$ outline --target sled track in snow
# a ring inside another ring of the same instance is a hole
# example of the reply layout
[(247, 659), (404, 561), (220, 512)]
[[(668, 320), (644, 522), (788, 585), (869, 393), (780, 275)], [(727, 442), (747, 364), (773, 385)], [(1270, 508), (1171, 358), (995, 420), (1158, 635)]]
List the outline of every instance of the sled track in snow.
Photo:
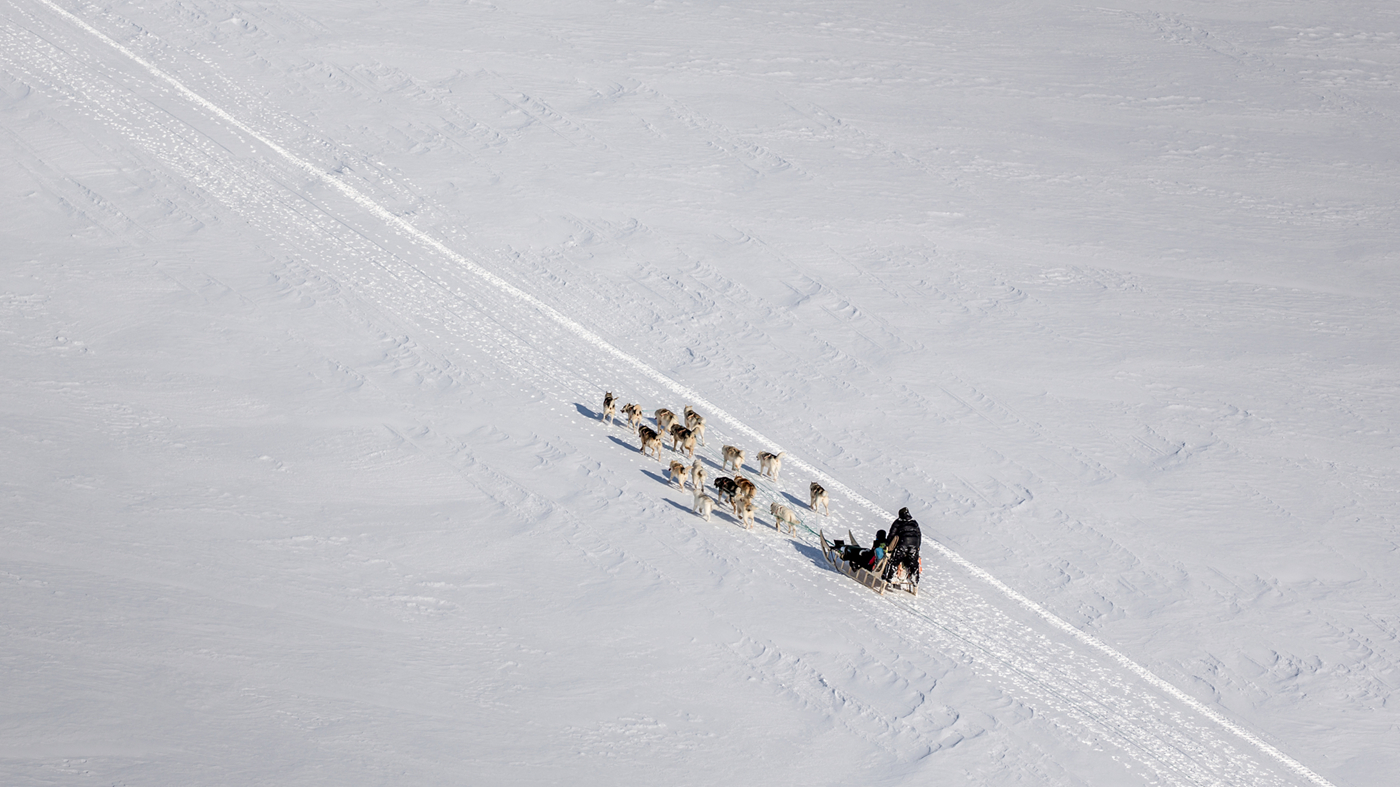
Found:
[[(1249, 763), (1227, 763), (1234, 749), (1221, 741), (1198, 741), (1172, 730), (1202, 731), (1193, 721), (1177, 718), (1151, 723), (1146, 714), (1174, 715), (1149, 697), (1113, 707), (1093, 679), (1091, 659), (1043, 639), (1024, 653), (989, 635), (987, 631), (1017, 625), (967, 587), (955, 610), (937, 618), (912, 599), (891, 602), (908, 623), (996, 661), (996, 674), (1041, 697), (1054, 697), (1086, 726), (1113, 740), (1163, 778), (1193, 784), (1218, 783), (1222, 770), (1259, 784), (1278, 782)], [(277, 156), (285, 166), (347, 200), (418, 251), (449, 262), (598, 352), (601, 356), (679, 396), (752, 441), (782, 450), (776, 443), (708, 401), (699, 392), (664, 375), (546, 303), (465, 257), (338, 177), (297, 154), (193, 90), (172, 75), (50, 0), (39, 0), (43, 6), (152, 76), (162, 90), (186, 101)], [(183, 174), (203, 173), (194, 181), (244, 214), (286, 212), (285, 219), (264, 219), (259, 226), (266, 230), (334, 224), (338, 219), (289, 215), (299, 208), (255, 189), (267, 176), (218, 161), (220, 146), (201, 141), (172, 143), (106, 109), (102, 101), (84, 94), (84, 86), (56, 58), (77, 56), (54, 49), (35, 32), (8, 25), (1, 38), (0, 60), (24, 72), (27, 58), (66, 95), (91, 104), (87, 109), (105, 123), (126, 124), (120, 131)], [(1078, 629), (940, 543), (930, 540), (930, 547), (950, 565), (981, 581), (1058, 631), (1250, 745), (1297, 776), (1321, 787), (1332, 787), (1328, 781), (1258, 737), (1094, 637)], [(440, 317), (442, 330), (482, 330), (526, 342), (510, 325), (484, 327), (462, 314), (466, 293), (407, 262), (391, 266), (373, 259), (347, 259), (342, 273), (391, 313), (412, 310), (417, 299), (430, 293), (448, 314)], [(891, 519), (891, 513), (791, 454), (784, 461), (881, 518)], [(382, 259), (387, 248), (350, 227), (351, 241), (340, 240), (342, 254), (362, 248)], [(1116, 676), (1105, 679), (1117, 689), (1140, 695)], [(1037, 662), (1027, 652), (1054, 658)], [(1131, 730), (1115, 720), (1128, 720)], [(129, 112), (140, 120), (140, 109)], [(386, 284), (384, 274), (397, 281)]]

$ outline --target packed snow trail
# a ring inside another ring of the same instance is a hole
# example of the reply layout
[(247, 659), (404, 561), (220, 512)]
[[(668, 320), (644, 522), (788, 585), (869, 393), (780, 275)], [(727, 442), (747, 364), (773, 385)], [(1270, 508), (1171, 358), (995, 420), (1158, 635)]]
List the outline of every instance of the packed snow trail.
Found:
[[(313, 262), (334, 279), (345, 280), (387, 314), (440, 336), (434, 327), (450, 337), (441, 352), (448, 361), (461, 344), (484, 348), (507, 345), (518, 351), (517, 368), (540, 380), (587, 379), (559, 364), (557, 348), (532, 333), (548, 322), (610, 363), (574, 360), (575, 366), (618, 367), (688, 402), (741, 437), (779, 452), (783, 448), (688, 387), (659, 372), (546, 303), (481, 266), (387, 209), (336, 175), (301, 157), (50, 0), (42, 5), (135, 64), (167, 89), (228, 127), (219, 131), (251, 138), (289, 167), (374, 219), (413, 251), (393, 251), (386, 243), (350, 226), (335, 206), (305, 189), (292, 188), (293, 196), (272, 194), (282, 179), (262, 170), (267, 162), (240, 163), (207, 139), (178, 138), (181, 122), (165, 126), (175, 139), (152, 135), (158, 122), (140, 99), (127, 100), (120, 90), (99, 96), (100, 66), (96, 82), (82, 83), (88, 65), (75, 62), (28, 31), (6, 25), (3, 57), (16, 73), (34, 72), (74, 100), (244, 215), (253, 224), (304, 248), (313, 238), (340, 252), (331, 260)], [(932, 638), (957, 641), (984, 658), (983, 667), (1041, 701), (1053, 705), (1122, 748), (1168, 783), (1211, 784), (1229, 773), (1231, 783), (1275, 784), (1277, 780), (1202, 727), (1117, 677), (1098, 670), (1084, 656), (1023, 627), (949, 575), (937, 577), (951, 589), (937, 613), (926, 611), (926, 602), (898, 601), (911, 625), (924, 625)], [(1097, 639), (1072, 626), (935, 540), (927, 541), (948, 563), (985, 583), (1061, 633), (1256, 748), (1295, 775), (1322, 787), (1330, 784), (1313, 771)], [(821, 481), (832, 492), (887, 521), (891, 513), (791, 453), (787, 465)], [(428, 269), (435, 259), (474, 276), (506, 299), (474, 307), (483, 294)], [(573, 386), (575, 396), (592, 396), (592, 385)], [(513, 317), (521, 305), (534, 313)], [(724, 433), (714, 430), (716, 445)]]

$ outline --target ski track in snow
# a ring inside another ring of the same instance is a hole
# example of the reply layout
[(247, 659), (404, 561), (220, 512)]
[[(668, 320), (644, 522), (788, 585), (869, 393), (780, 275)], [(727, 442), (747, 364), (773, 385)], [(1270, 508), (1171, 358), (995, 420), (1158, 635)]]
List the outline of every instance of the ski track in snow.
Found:
[[(781, 447), (695, 392), (618, 349), (592, 331), (382, 206), (350, 181), (351, 175), (332, 173), (255, 126), (276, 115), (266, 107), (240, 106), (244, 121), (51, 0), (41, 0), (45, 8), (109, 49), (111, 59), (81, 46), (64, 46), (64, 32), (19, 6), (0, 32), (0, 61), (159, 159), (171, 172), (227, 205), (259, 232), (284, 244), (302, 265), (341, 285), (372, 321), (402, 324), (449, 374), (462, 375), (461, 359), (486, 354), (557, 406), (596, 399), (601, 390), (630, 383), (628, 390), (648, 401), (683, 400), (710, 416), (709, 449), (703, 453), (718, 465), (716, 446), (739, 438), (780, 451)], [(1294, 776), (1322, 786), (1330, 783), (1259, 738), (1088, 634), (1078, 630), (938, 542), (927, 539), (939, 559), (929, 561), (926, 598), (876, 600), (855, 587), (847, 596), (851, 610), (872, 615), (893, 613), (887, 625), (918, 646), (959, 655), (976, 670), (1057, 717), (1068, 732), (1091, 746), (1111, 746), (1147, 770), (1155, 784), (1278, 785), (1289, 781), (1223, 735), (1226, 731)], [(878, 521), (892, 518), (889, 512), (795, 456), (787, 456), (785, 471), (821, 479), (833, 496), (862, 507)], [(812, 570), (808, 557), (775, 547), (772, 571)], [(1033, 616), (1023, 621), (989, 601), (987, 587)], [(791, 503), (774, 484), (761, 483), (767, 497)], [(870, 520), (835, 517), (832, 527)], [(546, 112), (524, 98), (521, 111)], [(734, 153), (762, 159), (763, 150)]]

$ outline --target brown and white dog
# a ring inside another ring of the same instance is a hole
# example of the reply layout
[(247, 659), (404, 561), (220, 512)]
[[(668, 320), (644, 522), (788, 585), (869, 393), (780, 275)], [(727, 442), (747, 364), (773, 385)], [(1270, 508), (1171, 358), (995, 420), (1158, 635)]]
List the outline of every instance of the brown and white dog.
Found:
[(809, 507), (813, 512), (817, 511), (819, 506), (825, 510), (824, 516), (829, 516), (829, 497), (827, 491), (817, 482), (810, 483), (810, 498)]
[(684, 491), (686, 483), (689, 474), (688, 469), (684, 463), (673, 460), (669, 466), (669, 471), (671, 479), (670, 483), (675, 483)]
[(645, 455), (652, 452), (659, 462), (661, 460), (660, 453), (662, 447), (662, 443), (659, 435), (653, 430), (645, 426), (640, 426), (638, 432), (641, 444), (640, 452)]
[(776, 454), (765, 451), (758, 454), (761, 475), (768, 476), (777, 482), (785, 452), (780, 452)]
[(678, 420), (674, 413), (667, 409), (663, 408), (655, 411), (654, 417), (660, 433), (664, 434), (669, 433), (671, 426), (675, 424)]
[(622, 408), (622, 414), (627, 418), (630, 428), (635, 432), (640, 427), (643, 417), (643, 411), (639, 404), (629, 403)]
[(743, 505), (751, 504), (756, 495), (756, 487), (751, 481), (741, 476), (737, 475), (733, 478), (736, 486), (736, 492), (732, 499), (734, 507), (735, 513), (739, 514)]
[(704, 493), (703, 488), (699, 487), (694, 489), (694, 497), (693, 510), (707, 521), (711, 521), (711, 513), (716, 503), (715, 499)]
[(606, 392), (603, 402), (603, 411), (601, 420), (610, 425), (615, 418), (616, 410), (616, 401), (612, 392)]
[(795, 535), (797, 526), (799, 521), (795, 514), (787, 507), (774, 501), (770, 506), (770, 512), (774, 518), (774, 523), (775, 527), (779, 532), (783, 531), (785, 524), (790, 533)]
[(736, 472), (742, 468), (745, 458), (745, 452), (741, 449), (731, 445), (724, 445), (722, 448), (723, 464), (722, 469), (728, 470), (732, 468)]
[(679, 445), (680, 452), (689, 454), (690, 458), (694, 459), (695, 439), (691, 430), (679, 424), (676, 424), (671, 427), (670, 433), (672, 438), (672, 450), (676, 451)]

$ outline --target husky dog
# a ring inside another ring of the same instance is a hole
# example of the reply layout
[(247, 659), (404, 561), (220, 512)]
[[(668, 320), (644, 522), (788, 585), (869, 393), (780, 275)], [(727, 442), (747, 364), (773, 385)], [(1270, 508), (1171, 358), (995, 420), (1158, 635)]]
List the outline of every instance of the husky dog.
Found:
[(669, 483), (676, 483), (684, 491), (685, 486), (688, 476), (688, 469), (684, 463), (674, 460), (670, 462), (669, 469), (671, 480)]
[(723, 461), (722, 469), (731, 469), (731, 465), (736, 472), (742, 468), (745, 458), (745, 453), (743, 450), (731, 445), (726, 445), (722, 447)]
[(785, 524), (791, 534), (796, 534), (796, 528), (799, 523), (797, 517), (789, 508), (781, 504), (775, 502), (770, 505), (770, 512), (773, 516), (775, 520), (775, 528), (781, 533)]
[(736, 490), (735, 494), (731, 499), (734, 506), (735, 513), (739, 515), (742, 505), (751, 504), (756, 494), (756, 487), (752, 482), (742, 476), (736, 475), (733, 480), (736, 485)]
[(654, 417), (660, 433), (664, 434), (669, 432), (672, 425), (676, 423), (678, 419), (672, 411), (663, 408), (655, 411)]
[(635, 432), (640, 427), (643, 416), (643, 412), (639, 404), (629, 403), (622, 408), (622, 414), (627, 417), (630, 428)]
[(739, 513), (740, 521), (745, 524), (746, 528), (751, 531), (754, 527), (755, 521), (755, 509), (751, 502), (746, 501), (743, 508)]
[(640, 438), (641, 446), (640, 452), (645, 455), (649, 453), (654, 453), (655, 457), (660, 461), (660, 452), (662, 445), (659, 435), (648, 427), (640, 425), (638, 433)]
[(693, 428), (696, 423), (704, 424), (706, 419), (688, 405), (684, 409), (684, 417), (687, 428)]
[(615, 398), (612, 392), (606, 392), (603, 402), (603, 411), (601, 420), (611, 425), (616, 413), (616, 409)]
[(716, 503), (715, 499), (704, 493), (702, 488), (694, 488), (694, 499), (693, 510), (707, 521), (711, 521), (711, 513)]
[(817, 482), (810, 483), (810, 497), (809, 508), (814, 512), (818, 510), (819, 505), (825, 510), (824, 516), (829, 516), (829, 496), (825, 489)]
[(734, 479), (726, 477), (720, 477), (715, 480), (713, 485), (717, 492), (717, 502), (722, 502), (727, 498), (732, 506), (737, 489), (737, 485)]
[(680, 452), (688, 452), (690, 457), (694, 459), (695, 439), (691, 431), (678, 423), (671, 427), (670, 433), (672, 438), (672, 450), (676, 451), (678, 446), (680, 446)]
[(707, 475), (706, 471), (701, 460), (696, 459), (690, 468), (691, 484), (693, 489), (699, 491), (703, 491)]
[(773, 480), (777, 481), (785, 452), (780, 452), (776, 454), (764, 451), (758, 454), (761, 475), (770, 476)]
[(698, 420), (692, 425), (689, 425), (693, 435), (699, 442), (702, 446), (706, 444), (704, 438), (706, 426), (704, 419), (697, 416)]

